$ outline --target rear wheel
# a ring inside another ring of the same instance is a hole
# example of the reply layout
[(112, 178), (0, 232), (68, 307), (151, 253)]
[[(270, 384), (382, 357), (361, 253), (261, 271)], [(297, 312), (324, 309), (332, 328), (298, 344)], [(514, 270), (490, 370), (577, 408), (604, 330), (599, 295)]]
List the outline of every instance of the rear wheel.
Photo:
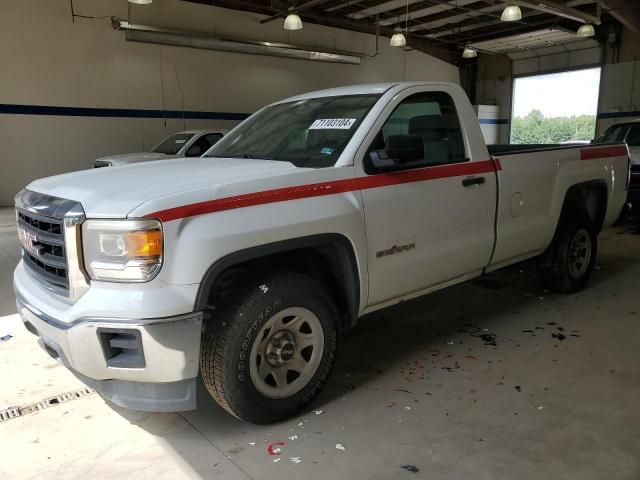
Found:
[(584, 288), (591, 275), (595, 264), (597, 249), (597, 232), (592, 220), (584, 211), (570, 211), (564, 215), (549, 253), (551, 263), (543, 269), (543, 277), (550, 290), (566, 293), (576, 292)]
[(238, 418), (255, 423), (270, 423), (292, 416), (311, 401), (320, 390), (330, 372), (335, 355), (337, 340), (336, 330), (337, 310), (331, 298), (321, 284), (312, 278), (292, 272), (282, 272), (251, 283), (249, 290), (230, 300), (205, 327), (202, 340), (201, 373), (207, 389), (220, 405)]

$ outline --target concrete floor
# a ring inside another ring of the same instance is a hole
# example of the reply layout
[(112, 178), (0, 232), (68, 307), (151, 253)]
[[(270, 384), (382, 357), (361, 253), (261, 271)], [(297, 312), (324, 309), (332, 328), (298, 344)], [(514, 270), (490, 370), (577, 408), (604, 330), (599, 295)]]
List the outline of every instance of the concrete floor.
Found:
[[(210, 401), (202, 388), (199, 411), (176, 414), (147, 414), (111, 407), (95, 394), (0, 423), (0, 478), (163, 478), (350, 479), (636, 479), (640, 478), (640, 348), (640, 303), (638, 289), (640, 274), (640, 228), (618, 227), (602, 234), (598, 267), (587, 290), (574, 296), (551, 295), (539, 289), (529, 268), (514, 268), (369, 317), (345, 339), (336, 369), (325, 391), (308, 411), (292, 420), (270, 426), (253, 426), (234, 419)], [(34, 337), (25, 331), (15, 314), (10, 277), (18, 256), (11, 211), (0, 211), (0, 337), (10, 332), (14, 337), (0, 344), (0, 409), (28, 404), (82, 387), (81, 383), (38, 348)], [(267, 455), (267, 445), (285, 441), (280, 458)], [(399, 468), (405, 463), (417, 466), (417, 475)]]

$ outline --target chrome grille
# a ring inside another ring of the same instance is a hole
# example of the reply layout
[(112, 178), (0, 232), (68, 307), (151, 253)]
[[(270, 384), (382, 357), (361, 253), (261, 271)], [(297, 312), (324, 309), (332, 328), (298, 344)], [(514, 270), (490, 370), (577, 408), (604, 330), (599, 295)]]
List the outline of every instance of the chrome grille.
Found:
[(63, 220), (39, 216), (31, 212), (17, 209), (17, 220), (18, 234), (22, 250), (22, 257), (25, 263), (33, 272), (42, 279), (68, 291), (69, 286), (63, 227)]
[(75, 302), (88, 288), (88, 279), (81, 264), (80, 237), (80, 226), (84, 218), (84, 212), (79, 203), (72, 201), (25, 190), (16, 195), (16, 214), (18, 235), (22, 250), (22, 258), (25, 266), (35, 279), (40, 283), (67, 301)]

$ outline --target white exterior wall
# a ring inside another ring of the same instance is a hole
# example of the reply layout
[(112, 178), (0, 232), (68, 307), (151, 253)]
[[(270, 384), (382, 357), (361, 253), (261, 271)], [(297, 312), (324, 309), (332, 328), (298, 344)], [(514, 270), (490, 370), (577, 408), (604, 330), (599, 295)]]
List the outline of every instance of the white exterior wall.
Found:
[[(68, 0), (3, 0), (0, 18), (0, 104), (139, 109), (163, 109), (163, 84), (166, 110), (182, 110), (181, 97), (176, 78), (177, 69), (182, 87), (185, 110), (249, 113), (272, 101), (307, 91), (350, 84), (400, 80), (433, 80), (459, 82), (457, 67), (417, 51), (406, 52), (388, 46), (389, 39), (381, 36), (379, 55), (356, 66), (125, 42), (124, 32), (113, 31), (109, 18), (94, 20), (78, 18), (72, 23)], [(98, 156), (147, 150), (169, 133), (184, 128), (180, 120), (146, 119), (0, 114), (0, 205), (12, 205), (14, 194), (33, 179), (90, 167)], [(215, 33), (219, 35), (370, 53), (375, 52), (375, 37), (306, 23), (302, 32), (285, 32), (280, 19), (261, 26), (260, 15), (217, 8), (175, 0), (155, 0), (150, 6), (132, 6), (131, 22), (171, 29)], [(127, 18), (127, 1), (74, 0), (76, 14)], [(186, 119), (186, 128), (231, 127), (237, 122)]]

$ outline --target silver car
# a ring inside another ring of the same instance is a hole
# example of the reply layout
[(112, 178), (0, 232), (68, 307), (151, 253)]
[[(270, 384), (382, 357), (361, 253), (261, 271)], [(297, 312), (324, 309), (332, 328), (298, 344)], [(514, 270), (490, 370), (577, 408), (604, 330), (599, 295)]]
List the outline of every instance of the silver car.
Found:
[(175, 133), (166, 138), (157, 145), (149, 152), (144, 152), (116, 155), (99, 158), (94, 163), (94, 168), (125, 165), (135, 163), (157, 160), (188, 157), (197, 157), (203, 155), (207, 150), (221, 139), (227, 132), (227, 130), (216, 129), (214, 130), (188, 130)]

